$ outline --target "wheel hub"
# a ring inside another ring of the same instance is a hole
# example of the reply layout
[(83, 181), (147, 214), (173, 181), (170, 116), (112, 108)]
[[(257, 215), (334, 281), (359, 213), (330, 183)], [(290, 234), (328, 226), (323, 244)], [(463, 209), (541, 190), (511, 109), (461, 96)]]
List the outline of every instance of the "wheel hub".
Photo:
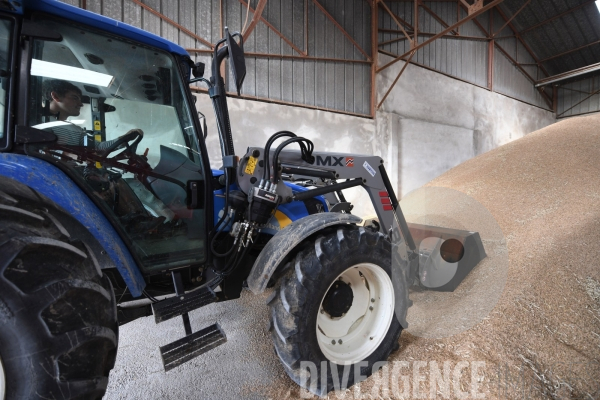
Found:
[(353, 292), (350, 285), (341, 280), (337, 280), (331, 287), (325, 296), (322, 303), (323, 309), (331, 318), (339, 318), (349, 311), (353, 302)]
[(322, 299), (317, 319), (316, 330), (319, 346), (324, 355), (332, 362), (341, 365), (354, 363), (363, 360), (376, 350), (384, 339), (394, 317), (394, 290), (391, 279), (387, 272), (377, 264), (369, 263), (358, 263), (347, 269), (337, 276)]

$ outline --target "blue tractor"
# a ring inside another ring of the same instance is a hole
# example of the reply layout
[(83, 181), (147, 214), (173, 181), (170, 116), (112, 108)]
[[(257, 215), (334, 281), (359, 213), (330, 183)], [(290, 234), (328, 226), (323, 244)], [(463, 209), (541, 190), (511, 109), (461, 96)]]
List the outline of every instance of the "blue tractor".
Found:
[[(477, 234), (406, 225), (380, 157), (315, 152), (311, 141), (287, 131), (275, 133), (263, 147), (251, 147), (242, 157), (235, 156), (221, 65), (228, 58), (235, 87), (239, 91), (245, 75), (242, 35), (228, 32), (214, 47), (210, 79), (204, 79), (204, 64), (192, 62), (184, 48), (139, 29), (53, 0), (1, 1), (0, 5), (0, 399), (98, 399), (103, 396), (116, 358), (119, 325), (153, 314), (157, 323), (176, 317), (183, 319), (184, 337), (159, 349), (167, 371), (227, 341), (218, 323), (193, 333), (187, 313), (211, 303), (238, 298), (244, 286), (258, 294), (273, 285), (270, 328), (276, 352), (290, 378), (320, 394), (333, 390), (332, 370), (351, 368), (346, 386), (353, 385), (356, 376), (370, 376), (374, 363), (388, 359), (405, 324), (409, 284), (428, 285), (417, 273), (423, 259), (413, 235), (431, 236), (433, 231), (446, 240), (436, 249), (450, 265), (461, 264), (460, 273), (438, 279), (435, 290), (451, 290), (484, 255)], [(223, 168), (211, 171), (205, 143), (206, 128), (198, 117), (189, 85), (196, 81), (206, 85), (214, 107), (223, 160)], [(362, 227), (341, 190), (359, 185), (369, 192), (379, 218), (377, 223)], [(148, 301), (133, 308), (119, 305), (142, 297)], [(302, 371), (301, 361), (309, 361), (318, 369)], [(321, 375), (321, 361), (328, 361), (331, 367)]]

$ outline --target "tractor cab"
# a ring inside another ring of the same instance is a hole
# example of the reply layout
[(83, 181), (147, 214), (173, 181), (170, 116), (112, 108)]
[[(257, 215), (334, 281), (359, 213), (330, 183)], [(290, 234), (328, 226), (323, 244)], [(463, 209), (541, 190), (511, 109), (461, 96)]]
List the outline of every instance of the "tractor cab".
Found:
[(193, 111), (185, 90), (185, 73), (190, 71), (189, 59), (177, 58), (168, 52), (133, 42), (50, 16), (38, 16), (34, 21), (37, 29), (47, 35), (32, 40), (26, 135), (38, 137), (27, 148), (27, 154), (48, 159), (72, 176), (115, 223), (127, 239), (145, 273), (158, 273), (177, 267), (206, 262), (206, 170), (203, 161), (200, 139), (192, 121)]

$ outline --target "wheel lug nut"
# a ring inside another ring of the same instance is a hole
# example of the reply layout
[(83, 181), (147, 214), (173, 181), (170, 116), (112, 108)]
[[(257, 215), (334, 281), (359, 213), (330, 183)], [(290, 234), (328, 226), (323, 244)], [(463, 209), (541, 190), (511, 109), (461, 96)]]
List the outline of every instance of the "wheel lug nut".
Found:
[(370, 311), (373, 311), (373, 307), (371, 305), (369, 308)]
[(336, 343), (336, 341), (334, 340), (332, 340), (332, 345), (335, 345)]
[(370, 337), (370, 340), (373, 340), (373, 337)]
[(339, 339), (338, 342), (340, 344), (342, 344), (343, 343), (341, 339)]
[(375, 301), (375, 299), (373, 298), (371, 298), (371, 302), (374, 303)]

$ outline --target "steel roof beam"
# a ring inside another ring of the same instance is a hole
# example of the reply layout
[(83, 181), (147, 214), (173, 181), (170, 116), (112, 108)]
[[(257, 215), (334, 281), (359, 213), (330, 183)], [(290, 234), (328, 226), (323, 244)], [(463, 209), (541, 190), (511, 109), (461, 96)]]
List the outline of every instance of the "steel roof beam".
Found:
[(588, 0), (588, 1), (578, 6), (574, 7), (554, 16), (539, 23), (535, 25), (525, 29), (520, 32), (520, 34), (523, 34), (544, 25), (549, 23), (555, 20), (571, 13), (577, 10), (590, 4), (594, 4), (596, 0)]
[(600, 39), (599, 41), (592, 42), (574, 49), (569, 50), (564, 52), (547, 58), (542, 60), (540, 60), (540, 64), (548, 61), (571, 53), (582, 49), (600, 43)]
[[(438, 22), (446, 29), (449, 25), (440, 17), (427, 6), (422, 2), (420, 2), (420, 6), (428, 13)], [(455, 30), (450, 31), (453, 32), (456, 36), (459, 33)]]
[(367, 60), (371, 61), (371, 58), (354, 39), (341, 25), (338, 21), (335, 20), (323, 6), (318, 0), (312, 0), (315, 5), (338, 29), (356, 48), (357, 50), (365, 56)]
[(580, 68), (579, 68), (559, 74), (542, 79), (536, 82), (535, 86), (538, 87), (565, 80), (573, 77), (589, 73), (600, 70), (600, 63), (596, 63)]
[[(300, 49), (292, 42), (286, 37), (269, 22), (261, 15), (258, 16), (260, 20), (286, 43), (291, 47), (298, 53), (303, 56), (307, 55), (305, 52)], [(247, 3), (243, 0), (239, 0), (241, 4), (247, 7)], [(254, 10), (250, 5), (250, 11), (252, 11), (256, 16), (257, 12), (258, 11)]]
[[(511, 22), (509, 22), (508, 25), (514, 33), (517, 39), (525, 48), (529, 54), (534, 60), (538, 65), (539, 68), (543, 71), (546, 76), (549, 76), (549, 74), (540, 61), (536, 56), (528, 44), (527, 44)], [(505, 21), (509, 20), (508, 19), (502, 10), (498, 7), (496, 7), (496, 10)]]
[(464, 18), (451, 26), (445, 29), (433, 37), (424, 42), (417, 45), (412, 49), (404, 54), (399, 56), (378, 69), (377, 72), (379, 72), (387, 68), (393, 64), (399, 61), (410, 54), (414, 50), (418, 50), (428, 45), (440, 37), (455, 29), (459, 26), (475, 18), (479, 15), (495, 7), (504, 0), (494, 0), (486, 6)]
[[(246, 30), (247, 31), (243, 32), (243, 37), (245, 43), (246, 41), (260, 20), (262, 15), (262, 13), (266, 5), (267, 1), (268, 0), (259, 0), (256, 10), (255, 9), (254, 14), (250, 24)], [(248, 3), (247, 7), (250, 4)]]
[(500, 29), (496, 33), (492, 35), (494, 37), (499, 33), (516, 17), (531, 1), (532, 0), (527, 0), (519, 10), (510, 17)]
[(155, 10), (154, 9), (138, 0), (130, 0), (140, 6), (151, 13), (156, 16), (180, 30), (193, 38), (197, 40), (204, 45), (214, 50), (214, 45), (206, 40), (197, 35), (186, 28), (167, 17), (163, 14)]
[[(388, 13), (404, 34), (407, 39), (410, 43), (410, 45), (411, 49), (414, 45), (413, 41), (402, 25), (403, 24), (399, 21), (402, 20), (396, 16), (387, 6), (382, 0), (376, 0), (379, 5)], [(406, 23), (406, 21), (403, 22)], [(412, 30), (412, 25), (411, 28)]]

